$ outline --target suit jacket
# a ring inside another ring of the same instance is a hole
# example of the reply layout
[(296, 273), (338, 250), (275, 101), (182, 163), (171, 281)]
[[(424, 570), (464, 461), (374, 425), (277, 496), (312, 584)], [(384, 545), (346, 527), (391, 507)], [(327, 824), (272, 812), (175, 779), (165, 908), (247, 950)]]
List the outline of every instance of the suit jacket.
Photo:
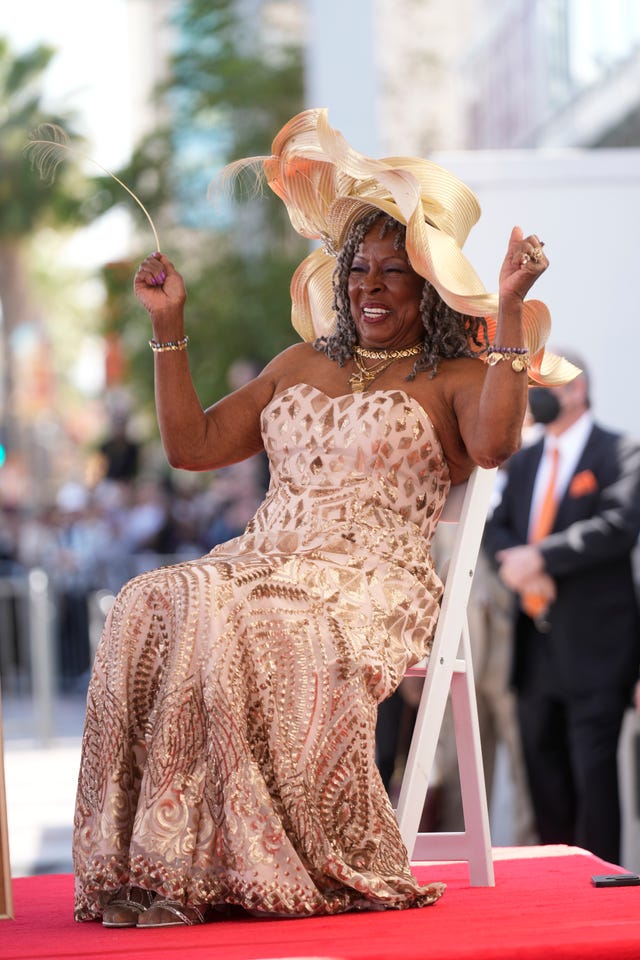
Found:
[[(552, 533), (539, 544), (547, 571), (556, 580), (558, 595), (549, 612), (550, 642), (558, 683), (567, 694), (578, 696), (606, 685), (631, 688), (638, 677), (640, 662), (640, 621), (631, 558), (640, 530), (640, 446), (631, 439), (594, 425), (567, 489), (560, 501)], [(543, 450), (543, 440), (516, 453), (509, 461), (507, 479), (500, 503), (487, 523), (484, 544), (491, 557), (503, 548), (527, 543), (529, 514), (535, 478)], [(516, 622), (514, 683), (519, 684), (519, 649), (524, 640), (524, 614)]]

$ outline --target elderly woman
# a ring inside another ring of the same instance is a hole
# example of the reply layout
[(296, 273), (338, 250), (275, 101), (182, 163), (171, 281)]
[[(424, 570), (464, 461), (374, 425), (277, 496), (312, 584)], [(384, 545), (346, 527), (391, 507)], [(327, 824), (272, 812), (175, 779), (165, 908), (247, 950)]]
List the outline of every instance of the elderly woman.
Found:
[(114, 926), (192, 924), (215, 918), (228, 903), (263, 915), (300, 917), (360, 909), (402, 908), (432, 904), (444, 891), (441, 883), (417, 884), (373, 758), (377, 705), (397, 687), (407, 667), (429, 652), (442, 592), (428, 548), (450, 485), (466, 479), (475, 464), (497, 465), (518, 448), (529, 377), (554, 383), (573, 374), (570, 365), (545, 353), (541, 340), (548, 326), (544, 305), (523, 298), (548, 265), (539, 237), (513, 229), (500, 275), (498, 297), (485, 293), (459, 248), (479, 211), (471, 191), (444, 170), (421, 160), (372, 161), (350, 149), (320, 111), (308, 111), (290, 121), (274, 140), (273, 156), (259, 160), (270, 185), (285, 202), (296, 230), (326, 242), (298, 267), (292, 286), (294, 324), (304, 340), (275, 357), (256, 378), (204, 411), (190, 381), (183, 311), (186, 293), (181, 276), (163, 254), (147, 256), (135, 276), (135, 293), (152, 318), (158, 419), (166, 454), (173, 467), (210, 471), (266, 450), (272, 477), (266, 498), (242, 535), (197, 560), (147, 573), (125, 585), (111, 611), (98, 652), (90, 687), (75, 822), (76, 918)]

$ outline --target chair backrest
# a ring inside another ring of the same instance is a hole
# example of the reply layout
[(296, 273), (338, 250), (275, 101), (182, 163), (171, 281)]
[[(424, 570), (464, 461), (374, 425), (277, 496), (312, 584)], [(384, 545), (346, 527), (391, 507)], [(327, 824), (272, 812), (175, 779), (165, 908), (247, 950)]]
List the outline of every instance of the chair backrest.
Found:
[(452, 543), (451, 554), (446, 563), (446, 576), (441, 608), (433, 644), (431, 657), (438, 656), (443, 640), (448, 646), (455, 642), (455, 648), (447, 650), (447, 654), (456, 658), (463, 625), (466, 623), (466, 611), (485, 524), (491, 501), (497, 469), (485, 469), (476, 467), (466, 482), (452, 487), (447, 498), (439, 523), (457, 524)]
[(438, 523), (444, 523), (451, 524), (459, 522), (466, 494), (467, 494), (469, 481), (451, 486)]
[[(450, 557), (436, 636), (443, 632), (450, 622), (452, 615), (457, 625), (458, 639), (466, 616), (466, 610), (486, 520), (492, 496), (497, 469), (485, 469), (476, 467), (466, 482), (451, 488), (439, 522), (457, 524)], [(450, 609), (453, 605), (455, 612)]]

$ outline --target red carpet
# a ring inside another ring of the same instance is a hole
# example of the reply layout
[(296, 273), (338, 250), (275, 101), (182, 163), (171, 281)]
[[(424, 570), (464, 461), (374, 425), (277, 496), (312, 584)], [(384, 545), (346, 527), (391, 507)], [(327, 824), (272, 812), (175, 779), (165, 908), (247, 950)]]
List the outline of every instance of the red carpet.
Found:
[(124, 958), (128, 960), (186, 960), (215, 957), (230, 960), (273, 960), (277, 958), (302, 958), (318, 960), (509, 960), (640, 960), (640, 887), (593, 888), (591, 874), (623, 872), (577, 848), (539, 847), (496, 851), (496, 888), (470, 888), (465, 864), (417, 865), (416, 873), (420, 879), (442, 879), (449, 885), (444, 897), (436, 905), (419, 910), (341, 915), (336, 917), (299, 920), (269, 920), (249, 918), (227, 920), (196, 928), (170, 928), (162, 930), (107, 930), (97, 923), (75, 924), (72, 920), (72, 878), (68, 876), (39, 876), (14, 880), (15, 921), (0, 921), (0, 959), (5, 960), (60, 960), (64, 958)]

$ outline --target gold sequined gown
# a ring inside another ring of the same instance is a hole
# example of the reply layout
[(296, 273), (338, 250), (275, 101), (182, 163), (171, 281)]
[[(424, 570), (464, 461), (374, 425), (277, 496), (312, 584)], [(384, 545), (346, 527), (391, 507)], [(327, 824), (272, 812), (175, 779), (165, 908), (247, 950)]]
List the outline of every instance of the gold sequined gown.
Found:
[(263, 412), (262, 429), (272, 477), (268, 495), (244, 534), (201, 558), (144, 574), (127, 583), (112, 606), (97, 653), (89, 693), (74, 825), (75, 918), (96, 919), (113, 891), (127, 882), (187, 903), (237, 904), (253, 912), (285, 916), (319, 915), (353, 909), (400, 908), (430, 904), (442, 893), (442, 884), (419, 885), (414, 878), (374, 758), (377, 704), (397, 687), (407, 666), (428, 652), (442, 588), (430, 562), (429, 543), (449, 488), (449, 471), (430, 421), (423, 409), (403, 391), (380, 391), (332, 398), (302, 383), (277, 395)]

